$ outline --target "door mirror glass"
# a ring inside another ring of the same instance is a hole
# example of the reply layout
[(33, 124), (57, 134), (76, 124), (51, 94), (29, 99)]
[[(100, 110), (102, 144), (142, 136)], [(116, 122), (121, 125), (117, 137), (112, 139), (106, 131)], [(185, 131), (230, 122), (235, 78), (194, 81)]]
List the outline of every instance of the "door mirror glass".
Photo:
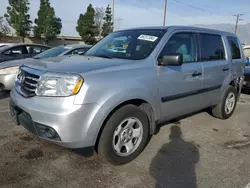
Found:
[(158, 62), (160, 66), (165, 66), (169, 65), (174, 66), (181, 66), (183, 63), (183, 55), (181, 54), (170, 54), (172, 55), (167, 55), (163, 56), (158, 59)]

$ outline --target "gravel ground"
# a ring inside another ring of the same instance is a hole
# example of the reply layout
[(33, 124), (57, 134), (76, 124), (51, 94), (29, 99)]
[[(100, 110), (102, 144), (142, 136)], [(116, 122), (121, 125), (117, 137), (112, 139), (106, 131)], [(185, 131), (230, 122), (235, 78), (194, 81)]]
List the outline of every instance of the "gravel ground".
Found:
[(185, 119), (162, 126), (159, 132), (153, 137), (144, 151), (135, 161), (123, 166), (115, 167), (100, 161), (96, 155), (86, 158), (70, 150), (60, 147), (39, 139), (26, 131), (20, 126), (14, 126), (10, 117), (8, 109), (8, 103), (9, 99), (7, 95), (0, 95), (0, 187), (4, 188), (15, 187), (29, 187), (78, 188), (117, 188), (141, 188), (159, 187), (156, 185), (163, 185), (167, 188), (180, 188), (246, 188), (250, 180), (250, 121), (248, 117), (250, 106), (250, 96), (243, 93), (233, 116), (228, 120), (219, 120), (212, 117), (205, 112), (194, 115)]

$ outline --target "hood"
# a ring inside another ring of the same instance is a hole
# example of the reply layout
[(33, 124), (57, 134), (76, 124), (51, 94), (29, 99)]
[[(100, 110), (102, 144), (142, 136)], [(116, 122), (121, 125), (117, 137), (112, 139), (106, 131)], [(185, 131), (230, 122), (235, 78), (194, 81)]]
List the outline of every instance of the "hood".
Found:
[(36, 59), (28, 58), (24, 58), (26, 59), (21, 59), (9, 61), (4, 62), (0, 63), (0, 69), (10, 67), (20, 66), (24, 64), (28, 64), (34, 61)]
[(57, 57), (48, 59), (36, 60), (33, 61), (28, 64), (24, 64), (29, 67), (37, 69), (43, 71), (62, 72), (75, 73), (79, 73), (79, 74), (97, 70), (115, 67), (126, 65), (133, 63), (134, 61), (131, 60), (119, 59), (114, 58), (114, 59), (105, 58), (88, 56), (63, 56), (61, 57)]

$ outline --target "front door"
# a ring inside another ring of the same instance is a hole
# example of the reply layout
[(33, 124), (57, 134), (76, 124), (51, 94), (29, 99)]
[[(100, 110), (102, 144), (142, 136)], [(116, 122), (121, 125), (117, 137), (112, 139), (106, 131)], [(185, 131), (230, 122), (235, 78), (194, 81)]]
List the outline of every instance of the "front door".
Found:
[(198, 60), (198, 55), (197, 34), (194, 32), (175, 32), (170, 38), (161, 52), (159, 57), (170, 54), (174, 54), (178, 53), (183, 55), (183, 64), (180, 66), (158, 66), (159, 78), (159, 94), (161, 102), (161, 122), (184, 115), (197, 110), (201, 108), (200, 103), (201, 98), (199, 92), (202, 87), (202, 64)]

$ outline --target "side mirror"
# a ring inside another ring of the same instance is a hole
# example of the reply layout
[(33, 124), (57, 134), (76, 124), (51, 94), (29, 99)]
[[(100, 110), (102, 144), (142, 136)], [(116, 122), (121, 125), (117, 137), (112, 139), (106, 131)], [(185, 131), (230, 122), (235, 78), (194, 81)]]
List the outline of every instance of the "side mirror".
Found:
[(183, 63), (183, 55), (181, 54), (172, 54), (170, 55), (166, 55), (158, 58), (158, 65), (163, 66), (171, 65), (172, 66), (181, 66)]

